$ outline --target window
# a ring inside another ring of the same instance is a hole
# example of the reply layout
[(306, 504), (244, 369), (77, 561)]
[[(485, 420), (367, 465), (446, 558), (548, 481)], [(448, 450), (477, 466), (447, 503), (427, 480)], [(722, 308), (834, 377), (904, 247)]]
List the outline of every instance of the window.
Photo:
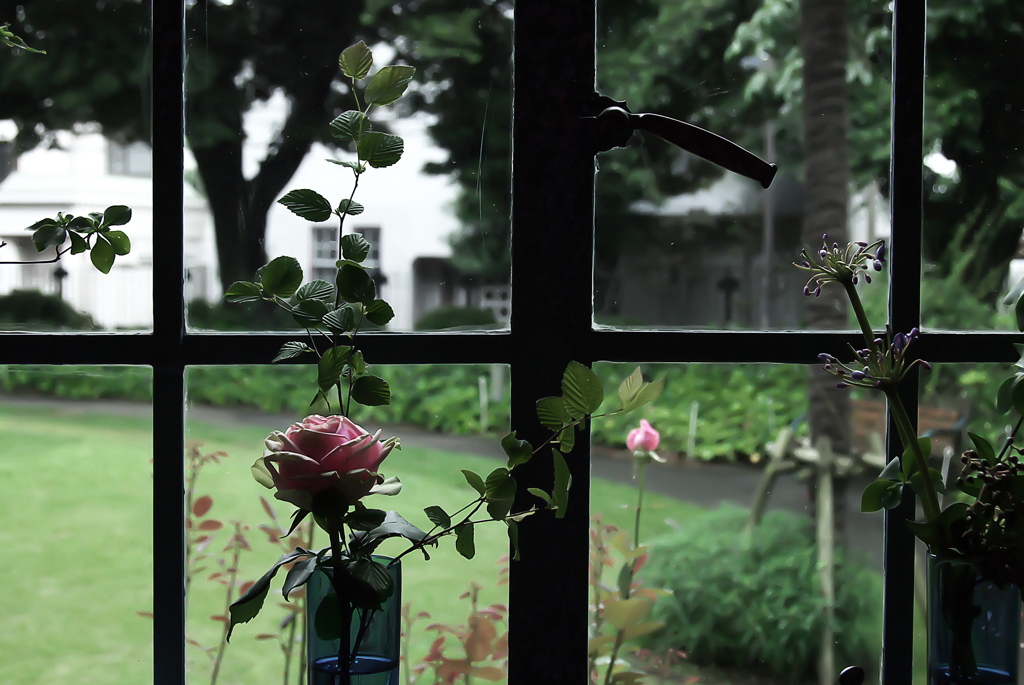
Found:
[[(339, 257), (338, 250), (338, 227), (326, 226), (314, 226), (313, 231), (313, 245), (312, 278), (333, 282), (337, 270), (336, 263)], [(370, 249), (364, 263), (378, 288), (387, 281), (381, 270), (380, 227), (355, 227), (353, 231), (364, 237), (370, 245)]]
[[(555, 393), (565, 363), (574, 359), (588, 364), (603, 361), (808, 364), (823, 349), (841, 349), (855, 338), (847, 332), (650, 330), (640, 331), (593, 328), (593, 232), (594, 154), (590, 140), (595, 64), (594, 0), (567, 0), (557, 3), (524, 3), (516, 10), (513, 211), (511, 328), (496, 334), (378, 334), (365, 337), (365, 355), (382, 364), (453, 363), (509, 365), (513, 426), (532, 427), (536, 398)], [(237, 337), (186, 332), (183, 327), (182, 177), (182, 24), (185, 2), (152, 3), (154, 235), (162, 237), (154, 257), (152, 334), (3, 335), (0, 339), (0, 361), (6, 364), (123, 364), (152, 366), (154, 402), (153, 524), (154, 680), (158, 685), (184, 684), (183, 538), (184, 370), (189, 366), (263, 364), (275, 356), (283, 336), (251, 333), (240, 346)], [(510, 681), (516, 685), (586, 683), (586, 637), (589, 489), (588, 440), (582, 439), (570, 462), (575, 481), (566, 518), (522, 523), (522, 560), (513, 566), (510, 581), (511, 622)], [(892, 236), (891, 322), (897, 330), (920, 325), (922, 141), (925, 28), (924, 2), (896, 0), (894, 19), (894, 93), (891, 198)], [(900, 520), (914, 514), (907, 505), (886, 516), (885, 645), (882, 675), (884, 685), (904, 685), (911, 681), (911, 651), (898, 648), (913, 641), (913, 539)], [(934, 362), (1013, 362), (1011, 336), (995, 333), (928, 332), (921, 340), (920, 355)], [(524, 480), (541, 484), (550, 477), (538, 468), (524, 471)], [(525, 427), (521, 436), (536, 441), (544, 436)], [(326, 245), (316, 258), (333, 260)]]

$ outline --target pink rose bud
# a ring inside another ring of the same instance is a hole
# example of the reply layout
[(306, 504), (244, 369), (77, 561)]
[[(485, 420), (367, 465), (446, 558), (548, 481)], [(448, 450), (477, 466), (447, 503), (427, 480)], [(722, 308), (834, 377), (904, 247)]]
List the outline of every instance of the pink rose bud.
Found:
[(380, 442), (380, 431), (372, 435), (345, 417), (312, 415), (297, 423), (292, 424), (285, 432), (275, 431), (266, 439), (263, 461), (273, 480), (273, 485), (279, 490), (305, 490), (313, 495), (331, 487), (338, 490), (349, 504), (353, 504), (384, 480), (376, 471), (394, 446), (394, 441)]
[(626, 442), (628, 448), (632, 451), (652, 451), (656, 450), (660, 442), (660, 434), (651, 426), (647, 420), (641, 418), (639, 427), (634, 429), (628, 434)]

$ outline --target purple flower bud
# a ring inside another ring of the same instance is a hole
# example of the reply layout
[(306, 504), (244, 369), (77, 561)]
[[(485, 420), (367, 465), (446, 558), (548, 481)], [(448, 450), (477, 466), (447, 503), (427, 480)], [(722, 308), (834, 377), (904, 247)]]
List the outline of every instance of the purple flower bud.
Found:
[(932, 367), (930, 363), (924, 360), (920, 360), (920, 363), (922, 367), (926, 370), (931, 371)]
[(877, 380), (875, 383), (875, 387), (880, 389), (881, 388), (883, 387), (883, 384), (881, 380)]
[(915, 328), (912, 328), (909, 334), (909, 339), (914, 339), (918, 337), (919, 335), (919, 330), (917, 327), (913, 327)]
[(907, 335), (901, 332), (896, 334), (893, 339), (893, 347), (897, 353), (901, 352), (905, 348), (908, 343), (908, 339)]
[(816, 357), (820, 360), (828, 362), (829, 361), (833, 361), (834, 357), (831, 355), (827, 353), (821, 353)]
[(810, 268), (811, 264), (807, 261), (805, 260), (801, 262), (801, 265), (806, 268)]
[(866, 283), (870, 284), (871, 282), (871, 278), (869, 274), (865, 273), (864, 276)]
[(880, 338), (876, 338), (875, 340), (874, 338), (874, 343), (879, 346), (881, 346), (885, 344), (885, 343), (884, 339)]
[(822, 237), (823, 243), (827, 243), (828, 237), (828, 235), (824, 233)]
[(859, 381), (867, 379), (867, 374), (861, 371), (853, 371), (851, 374), (851, 379)]
[(822, 259), (823, 258), (827, 257), (828, 253), (826, 249), (823, 249), (819, 251), (819, 255)]
[(886, 246), (884, 242), (882, 242), (876, 252), (875, 259), (879, 262), (884, 262), (886, 255)]
[(803, 294), (804, 296), (808, 296), (810, 295), (810, 291), (808, 287), (806, 285), (803, 289)]
[(868, 244), (866, 242), (860, 241), (856, 241), (855, 245), (856, 244), (862, 248), (866, 248)]
[(836, 388), (840, 388), (840, 389), (844, 388), (849, 387), (849, 383), (841, 382), (836, 384)]
[(821, 289), (821, 285), (817, 286), (813, 292), (814, 296), (817, 297), (820, 295)]
[(880, 260), (876, 259), (873, 263), (873, 267), (875, 271), (881, 271), (882, 269), (882, 264)]
[(855, 274), (852, 279), (852, 282), (855, 286), (858, 282), (858, 278)]

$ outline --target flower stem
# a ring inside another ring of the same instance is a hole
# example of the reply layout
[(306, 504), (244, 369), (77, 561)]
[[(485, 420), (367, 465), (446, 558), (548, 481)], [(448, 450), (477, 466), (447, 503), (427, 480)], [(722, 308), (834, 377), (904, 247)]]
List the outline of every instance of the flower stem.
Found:
[(878, 351), (875, 342), (875, 336), (856, 287), (852, 282), (843, 282), (842, 284), (847, 294), (851, 305), (861, 329), (867, 348), (874, 353)]
[(918, 469), (922, 476), (921, 480), (924, 493), (921, 500), (926, 522), (932, 522), (936, 520), (941, 512), (937, 494), (932, 480), (930, 476), (927, 460), (922, 451), (911, 421), (902, 400), (895, 389), (886, 389), (885, 392), (902, 442), (905, 448), (909, 447), (915, 459)]
[[(332, 527), (329, 533), (332, 553), (333, 571), (332, 583), (337, 597), (340, 619), (340, 639), (337, 656), (338, 680), (338, 685), (350, 685), (350, 670), (349, 666), (350, 658), (350, 633), (352, 608), (347, 594), (342, 591), (344, 585), (342, 567), (341, 536), (340, 531)], [(307, 607), (308, 612), (313, 607)]]

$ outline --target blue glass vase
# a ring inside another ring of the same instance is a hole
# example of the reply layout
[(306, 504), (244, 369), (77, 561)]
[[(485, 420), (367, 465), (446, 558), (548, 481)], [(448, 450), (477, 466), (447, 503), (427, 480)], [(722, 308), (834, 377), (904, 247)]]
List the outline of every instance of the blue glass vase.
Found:
[(928, 662), (929, 685), (1016, 685), (1020, 647), (1021, 604), (1019, 591), (1014, 585), (1004, 590), (993, 583), (981, 578), (973, 566), (966, 564), (941, 563), (932, 555), (928, 557)]
[[(401, 565), (399, 561), (392, 563), (391, 557), (373, 556), (374, 560), (387, 566), (395, 591), (379, 611), (353, 610), (350, 628), (350, 650), (354, 655), (349, 666), (349, 684), (354, 685), (398, 685), (401, 626)], [(324, 639), (318, 633), (315, 619), (316, 611), (324, 598), (335, 593), (328, 575), (329, 569), (317, 569), (306, 583), (306, 622), (308, 677), (308, 685), (340, 685), (343, 681), (339, 674), (338, 659), (340, 639)]]

